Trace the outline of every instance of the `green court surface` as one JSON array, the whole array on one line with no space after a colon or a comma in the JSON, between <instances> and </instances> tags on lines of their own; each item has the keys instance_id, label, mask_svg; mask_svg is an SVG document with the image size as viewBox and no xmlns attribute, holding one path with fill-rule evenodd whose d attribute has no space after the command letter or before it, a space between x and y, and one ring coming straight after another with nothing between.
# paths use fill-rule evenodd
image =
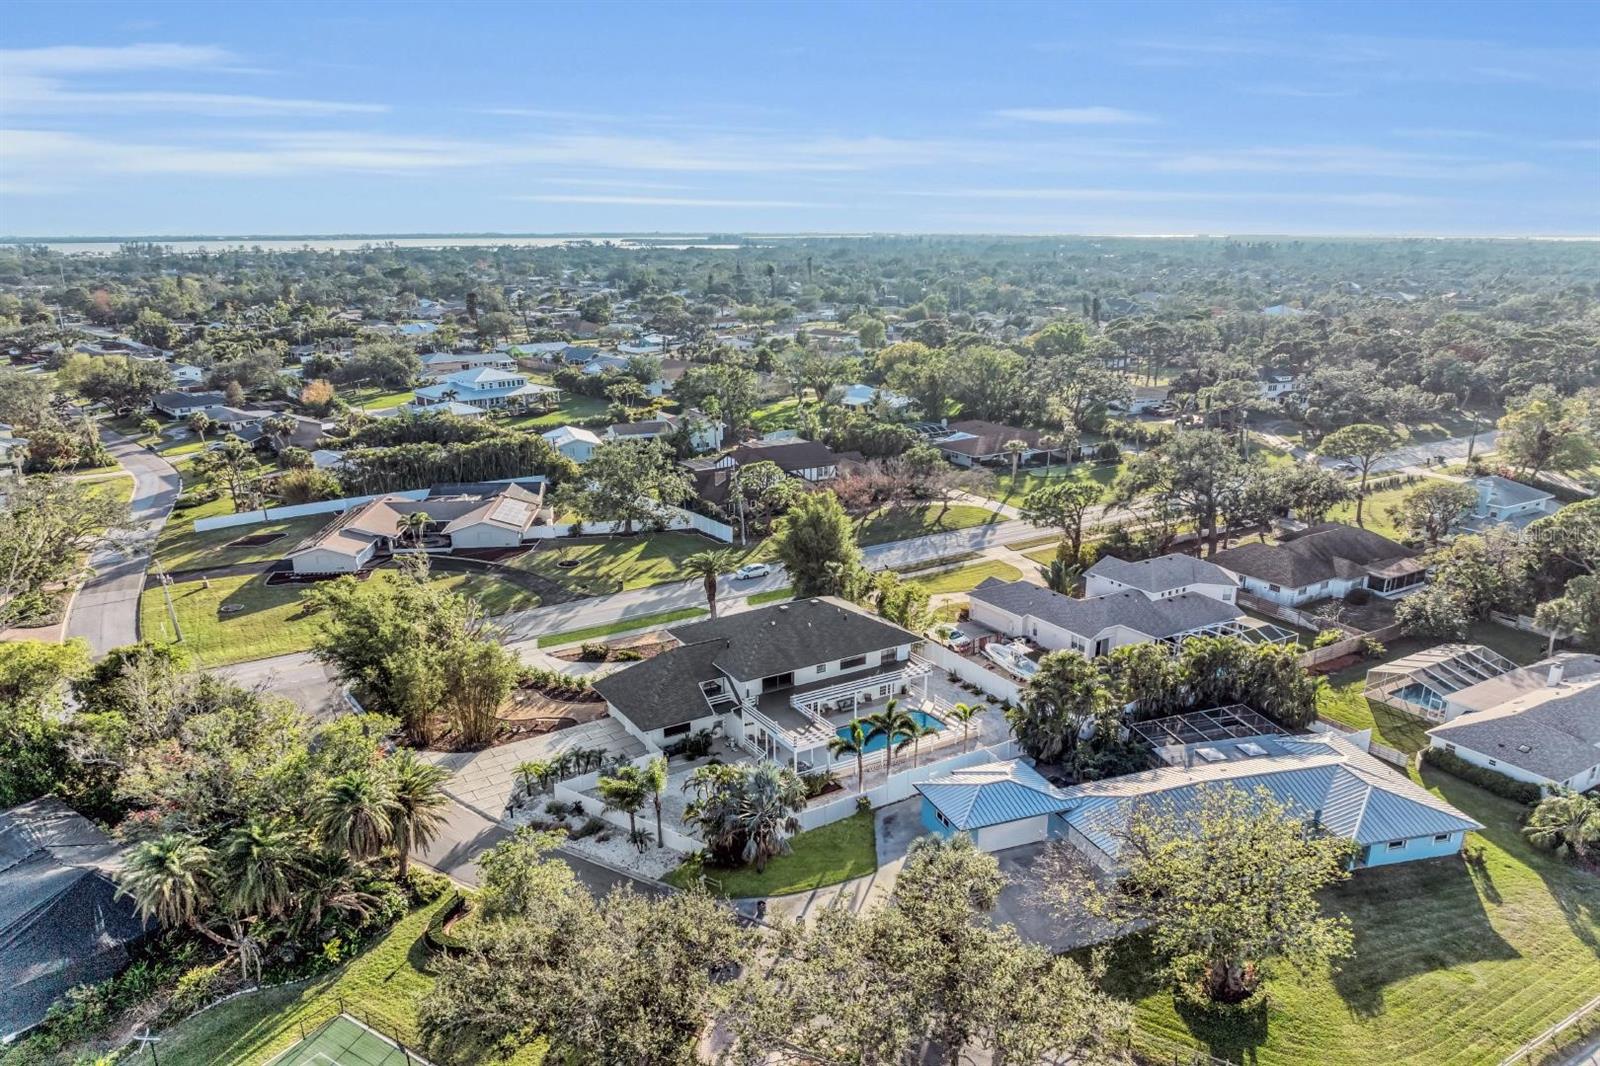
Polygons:
<instances>
[{"instance_id":1,"label":"green court surface","mask_svg":"<svg viewBox=\"0 0 1600 1066\"><path fill-rule=\"evenodd\" d=\"M429 1066L426 1059L406 1050L347 1015L340 1014L271 1061L270 1066Z\"/></svg>"}]
</instances>

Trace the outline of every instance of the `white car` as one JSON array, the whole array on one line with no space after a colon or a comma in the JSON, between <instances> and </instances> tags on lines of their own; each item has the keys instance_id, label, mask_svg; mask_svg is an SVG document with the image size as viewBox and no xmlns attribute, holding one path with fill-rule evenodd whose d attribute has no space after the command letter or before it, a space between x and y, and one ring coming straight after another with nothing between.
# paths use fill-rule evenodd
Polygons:
<instances>
[{"instance_id":1,"label":"white car","mask_svg":"<svg viewBox=\"0 0 1600 1066\"><path fill-rule=\"evenodd\" d=\"M750 563L740 567L732 574L735 580L748 580L768 576L772 571L771 565L767 563Z\"/></svg>"}]
</instances>

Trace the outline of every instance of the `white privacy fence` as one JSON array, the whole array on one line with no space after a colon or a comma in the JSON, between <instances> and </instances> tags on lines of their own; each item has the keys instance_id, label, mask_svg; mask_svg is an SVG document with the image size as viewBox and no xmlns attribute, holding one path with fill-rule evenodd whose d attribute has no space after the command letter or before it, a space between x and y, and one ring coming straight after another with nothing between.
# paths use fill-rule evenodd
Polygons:
<instances>
[{"instance_id":1,"label":"white privacy fence","mask_svg":"<svg viewBox=\"0 0 1600 1066\"><path fill-rule=\"evenodd\" d=\"M936 776L963 768L1017 757L1019 748L1013 739L988 747L981 747L893 774L880 784L868 789L863 793L850 792L841 798L827 803L810 805L799 816L802 829L809 830L839 821L855 813L859 796L866 795L874 809L910 798L916 794L914 786ZM852 780L854 775L841 775L846 780Z\"/></svg>"},{"instance_id":2,"label":"white privacy fence","mask_svg":"<svg viewBox=\"0 0 1600 1066\"><path fill-rule=\"evenodd\" d=\"M919 654L948 673L954 673L961 681L977 686L987 693L1007 703L1016 704L1021 702L1022 686L1020 682L1004 676L934 641L927 641L919 650Z\"/></svg>"},{"instance_id":3,"label":"white privacy fence","mask_svg":"<svg viewBox=\"0 0 1600 1066\"><path fill-rule=\"evenodd\" d=\"M666 528L675 531L692 531L701 533L723 543L731 543L735 537L733 527L704 516L678 508L667 508ZM530 529L530 536L557 538L572 535L575 528L583 535L613 535L623 532L623 522L584 522L580 523L555 523ZM635 533L642 532L636 524Z\"/></svg>"},{"instance_id":4,"label":"white privacy fence","mask_svg":"<svg viewBox=\"0 0 1600 1066\"><path fill-rule=\"evenodd\" d=\"M427 498L428 489L406 491L320 501L305 504L261 509L233 514L196 519L193 526L197 532L279 521L319 514L335 514L385 496L416 500Z\"/></svg>"}]
</instances>

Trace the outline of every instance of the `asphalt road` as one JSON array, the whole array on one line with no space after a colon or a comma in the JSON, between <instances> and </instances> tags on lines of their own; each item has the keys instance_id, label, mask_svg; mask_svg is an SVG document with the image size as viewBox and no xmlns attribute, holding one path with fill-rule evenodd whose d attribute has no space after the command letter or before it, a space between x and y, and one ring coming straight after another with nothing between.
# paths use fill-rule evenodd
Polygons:
<instances>
[{"instance_id":1,"label":"asphalt road","mask_svg":"<svg viewBox=\"0 0 1600 1066\"><path fill-rule=\"evenodd\" d=\"M97 658L113 648L138 641L138 603L155 538L166 521L182 483L174 468L158 455L104 427L99 434L122 467L134 476L135 489L130 508L138 529L126 552L102 551L90 557L95 573L80 589L70 607L65 636L86 638Z\"/></svg>"}]
</instances>

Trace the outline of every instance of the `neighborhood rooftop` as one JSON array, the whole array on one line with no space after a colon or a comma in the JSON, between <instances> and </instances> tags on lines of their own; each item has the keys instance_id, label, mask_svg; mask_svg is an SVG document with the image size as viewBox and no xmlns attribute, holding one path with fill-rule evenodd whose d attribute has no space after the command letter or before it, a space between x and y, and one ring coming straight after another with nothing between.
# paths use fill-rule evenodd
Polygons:
<instances>
[{"instance_id":1,"label":"neighborhood rooftop","mask_svg":"<svg viewBox=\"0 0 1600 1066\"><path fill-rule=\"evenodd\" d=\"M727 649L716 657L714 666L738 680L754 680L787 672L799 668L899 646L918 639L915 635L834 597L819 597L772 605L753 611L671 628L670 635L686 644L723 640Z\"/></svg>"},{"instance_id":2,"label":"neighborhood rooftop","mask_svg":"<svg viewBox=\"0 0 1600 1066\"><path fill-rule=\"evenodd\" d=\"M969 831L1044 814L1060 813L1069 807L1065 794L1020 760L1010 760L954 770L915 785L916 790L957 830Z\"/></svg>"},{"instance_id":3,"label":"neighborhood rooftop","mask_svg":"<svg viewBox=\"0 0 1600 1066\"><path fill-rule=\"evenodd\" d=\"M1552 781L1562 781L1600 764L1600 655L1568 654L1530 666L1484 683L1495 687L1504 701L1429 730L1429 736L1442 743L1458 745Z\"/></svg>"},{"instance_id":4,"label":"neighborhood rooftop","mask_svg":"<svg viewBox=\"0 0 1600 1066\"><path fill-rule=\"evenodd\" d=\"M1416 560L1417 552L1368 530L1336 523L1327 523L1310 527L1295 537L1277 544L1247 543L1218 553L1212 558L1216 564L1231 571L1288 588L1299 588L1338 578L1354 578L1366 573L1385 575L1421 569L1424 564Z\"/></svg>"},{"instance_id":5,"label":"neighborhood rooftop","mask_svg":"<svg viewBox=\"0 0 1600 1066\"><path fill-rule=\"evenodd\" d=\"M989 603L1012 614L1030 615L1079 635L1092 637L1113 626L1123 626L1157 640L1236 620L1243 614L1237 606L1197 593L1186 593L1160 600L1151 600L1141 592L1129 591L1082 599L1065 596L1023 580L1009 581L989 577L970 593L971 599Z\"/></svg>"},{"instance_id":6,"label":"neighborhood rooftop","mask_svg":"<svg viewBox=\"0 0 1600 1066\"><path fill-rule=\"evenodd\" d=\"M1192 556L1180 554L1166 554L1152 558L1131 562L1111 556L1103 556L1089 568L1085 575L1104 577L1147 593L1157 593L1194 584L1212 584L1236 586L1238 582L1219 566Z\"/></svg>"}]
</instances>

